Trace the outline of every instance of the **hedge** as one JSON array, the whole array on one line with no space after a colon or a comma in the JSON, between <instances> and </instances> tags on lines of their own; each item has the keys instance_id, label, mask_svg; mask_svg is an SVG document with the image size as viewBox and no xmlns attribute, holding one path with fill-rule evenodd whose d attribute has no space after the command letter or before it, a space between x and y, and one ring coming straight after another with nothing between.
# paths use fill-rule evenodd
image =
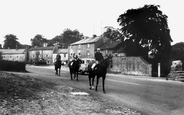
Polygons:
<instances>
[{"instance_id":1,"label":"hedge","mask_svg":"<svg viewBox=\"0 0 184 115\"><path fill-rule=\"evenodd\" d=\"M26 64L23 62L14 61L0 60L0 70L5 71L26 71L26 66L25 68Z\"/></svg>"}]
</instances>

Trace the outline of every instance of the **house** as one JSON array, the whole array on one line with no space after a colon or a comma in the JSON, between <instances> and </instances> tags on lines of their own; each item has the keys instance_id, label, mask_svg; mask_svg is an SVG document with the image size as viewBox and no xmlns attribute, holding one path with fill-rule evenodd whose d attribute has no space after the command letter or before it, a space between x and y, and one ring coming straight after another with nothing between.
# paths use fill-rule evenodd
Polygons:
<instances>
[{"instance_id":1,"label":"house","mask_svg":"<svg viewBox=\"0 0 184 115\"><path fill-rule=\"evenodd\" d=\"M125 50L126 46L124 42L122 42L116 46L113 51L113 55L116 56L126 56Z\"/></svg>"},{"instance_id":2,"label":"house","mask_svg":"<svg viewBox=\"0 0 184 115\"><path fill-rule=\"evenodd\" d=\"M0 49L0 52L2 52L2 59L5 60L13 61L26 62L28 59L28 50L26 49Z\"/></svg>"},{"instance_id":3,"label":"house","mask_svg":"<svg viewBox=\"0 0 184 115\"><path fill-rule=\"evenodd\" d=\"M70 61L72 58L73 54L75 54L79 56L81 58L94 58L94 54L96 49L106 42L107 42L107 41L109 38L101 36L96 36L98 37L93 37L85 38L76 42L73 43L69 45L68 49L69 59Z\"/></svg>"},{"instance_id":4,"label":"house","mask_svg":"<svg viewBox=\"0 0 184 115\"><path fill-rule=\"evenodd\" d=\"M101 52L104 56L106 56L110 54L113 55L119 48L120 46L121 48L121 43L122 45L121 41L114 41L110 39L108 39L107 42L106 42L100 46Z\"/></svg>"},{"instance_id":5,"label":"house","mask_svg":"<svg viewBox=\"0 0 184 115\"><path fill-rule=\"evenodd\" d=\"M53 51L55 47L37 47L29 49L29 62L31 63L35 61L36 60L44 59L45 60L47 64L52 64L53 62Z\"/></svg>"},{"instance_id":6,"label":"house","mask_svg":"<svg viewBox=\"0 0 184 115\"><path fill-rule=\"evenodd\" d=\"M53 63L55 59L57 54L60 54L61 58L62 63L63 62L66 62L67 64L68 60L68 49L59 48L55 50L54 49L53 56Z\"/></svg>"}]
</instances>

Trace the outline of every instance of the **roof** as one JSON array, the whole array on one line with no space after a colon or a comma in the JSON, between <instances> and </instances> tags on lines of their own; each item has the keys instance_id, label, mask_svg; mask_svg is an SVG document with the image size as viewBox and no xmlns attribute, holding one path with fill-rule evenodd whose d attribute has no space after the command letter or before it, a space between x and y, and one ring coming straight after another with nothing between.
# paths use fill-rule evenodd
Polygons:
<instances>
[{"instance_id":1,"label":"roof","mask_svg":"<svg viewBox=\"0 0 184 115\"><path fill-rule=\"evenodd\" d=\"M63 49L59 48L58 50L54 50L53 54L54 52L54 54L63 53L68 53L68 49Z\"/></svg>"},{"instance_id":2,"label":"roof","mask_svg":"<svg viewBox=\"0 0 184 115\"><path fill-rule=\"evenodd\" d=\"M55 48L53 47L37 47L29 49L30 51L37 50L53 50Z\"/></svg>"},{"instance_id":3,"label":"roof","mask_svg":"<svg viewBox=\"0 0 184 115\"><path fill-rule=\"evenodd\" d=\"M88 38L84 38L84 39L78 41L71 44L69 45L77 45L82 44L93 43L97 41L101 38L103 37L100 36L98 36L94 38L92 37Z\"/></svg>"},{"instance_id":4,"label":"roof","mask_svg":"<svg viewBox=\"0 0 184 115\"><path fill-rule=\"evenodd\" d=\"M108 49L112 49L119 45L121 42L117 41L115 41L111 42L113 41L109 39L107 42L100 46L100 49L103 50Z\"/></svg>"},{"instance_id":5,"label":"roof","mask_svg":"<svg viewBox=\"0 0 184 115\"><path fill-rule=\"evenodd\" d=\"M27 50L25 49L0 49L0 53L1 52L4 54L22 54Z\"/></svg>"},{"instance_id":6,"label":"roof","mask_svg":"<svg viewBox=\"0 0 184 115\"><path fill-rule=\"evenodd\" d=\"M119 47L118 49L113 52L114 53L125 53L125 48L123 47Z\"/></svg>"}]
</instances>

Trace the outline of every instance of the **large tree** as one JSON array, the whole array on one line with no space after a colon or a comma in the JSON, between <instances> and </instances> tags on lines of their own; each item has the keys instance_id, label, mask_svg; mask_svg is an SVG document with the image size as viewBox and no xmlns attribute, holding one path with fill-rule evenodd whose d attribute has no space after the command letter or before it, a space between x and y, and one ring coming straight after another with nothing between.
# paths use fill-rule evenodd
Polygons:
<instances>
[{"instance_id":1,"label":"large tree","mask_svg":"<svg viewBox=\"0 0 184 115\"><path fill-rule=\"evenodd\" d=\"M31 40L32 47L36 47L35 46L39 47L43 47L43 44L48 42L48 40L41 35L39 34L38 34L32 39Z\"/></svg>"},{"instance_id":2,"label":"large tree","mask_svg":"<svg viewBox=\"0 0 184 115\"><path fill-rule=\"evenodd\" d=\"M158 63L164 60L168 60L169 55L171 47L171 44L172 40L170 36L170 31L168 27L167 19L168 17L162 13L163 12L159 10L160 5L144 5L146 6L140 8L134 9L130 9L125 12L125 13L120 15L117 21L121 27L121 30L122 32L125 36L128 42L127 47L133 47L128 49L130 50L134 50L136 52L141 52L143 48L144 49L149 49L144 53L148 53L150 50L155 57L155 61L156 59ZM141 56L142 55L141 53L137 53L137 55ZM134 47L131 46L133 43Z\"/></svg>"},{"instance_id":3,"label":"large tree","mask_svg":"<svg viewBox=\"0 0 184 115\"><path fill-rule=\"evenodd\" d=\"M124 41L124 37L120 30L115 28L111 26L106 26L105 29L106 29L104 33L103 32L103 36L104 36L113 40L114 41L119 40Z\"/></svg>"},{"instance_id":4,"label":"large tree","mask_svg":"<svg viewBox=\"0 0 184 115\"><path fill-rule=\"evenodd\" d=\"M3 48L6 49L11 48L9 49L14 49L18 48L18 47L20 43L19 44L18 39L15 35L11 34L9 34L5 36L5 38Z\"/></svg>"},{"instance_id":5,"label":"large tree","mask_svg":"<svg viewBox=\"0 0 184 115\"><path fill-rule=\"evenodd\" d=\"M83 34L82 34L77 30L75 30L65 29L62 35L61 34L62 38L60 45L61 44L65 46L63 47L66 47L70 44L77 41L81 40L83 38Z\"/></svg>"}]
</instances>

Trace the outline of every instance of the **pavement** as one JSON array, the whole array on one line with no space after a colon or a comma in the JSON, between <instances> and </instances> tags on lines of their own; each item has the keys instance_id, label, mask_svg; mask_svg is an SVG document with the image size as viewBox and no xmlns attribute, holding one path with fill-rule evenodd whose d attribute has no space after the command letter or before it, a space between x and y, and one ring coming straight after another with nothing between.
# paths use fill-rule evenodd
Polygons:
<instances>
[{"instance_id":1,"label":"pavement","mask_svg":"<svg viewBox=\"0 0 184 115\"><path fill-rule=\"evenodd\" d=\"M128 77L133 79L146 80L154 81L161 82L168 82L168 79L167 81L165 77L157 77L143 76L129 75L119 74L107 73L107 75L114 76ZM29 66L40 68L53 69L54 71L54 65L42 66L26 65ZM69 68L66 66L62 66L61 69L63 71L69 71ZM169 81L171 81L170 79Z\"/></svg>"}]
</instances>

